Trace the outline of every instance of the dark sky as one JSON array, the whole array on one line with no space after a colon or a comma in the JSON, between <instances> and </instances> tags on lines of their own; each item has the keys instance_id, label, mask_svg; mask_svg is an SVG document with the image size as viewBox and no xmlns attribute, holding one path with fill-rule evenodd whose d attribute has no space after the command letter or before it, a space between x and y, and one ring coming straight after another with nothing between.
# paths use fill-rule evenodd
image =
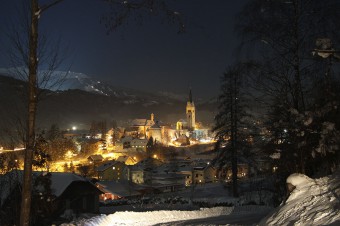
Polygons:
<instances>
[{"instance_id":1,"label":"dark sky","mask_svg":"<svg viewBox=\"0 0 340 226\"><path fill-rule=\"evenodd\" d=\"M68 47L67 58L63 67L75 72L81 72L104 81L107 81L114 85L150 91L168 91L180 94L187 93L189 87L191 87L195 96L207 99L217 95L219 88L219 79L227 66L235 61L235 49L239 43L234 32L235 15L239 12L247 0L230 1L226 0L179 0L175 6L176 10L182 13L187 31L183 34L177 34L178 28L177 24L162 23L159 17L153 16L145 16L142 25L131 21L107 36L104 25L99 23L101 15L107 11L107 5L97 0L66 0L45 12L40 19L41 30L56 38L60 37L64 45ZM6 29L2 24L18 15L13 4L22 0L0 0L0 31ZM0 59L0 67L9 67L8 59L1 54ZM9 45L4 42L3 32L0 32L0 45Z\"/></svg>"}]
</instances>

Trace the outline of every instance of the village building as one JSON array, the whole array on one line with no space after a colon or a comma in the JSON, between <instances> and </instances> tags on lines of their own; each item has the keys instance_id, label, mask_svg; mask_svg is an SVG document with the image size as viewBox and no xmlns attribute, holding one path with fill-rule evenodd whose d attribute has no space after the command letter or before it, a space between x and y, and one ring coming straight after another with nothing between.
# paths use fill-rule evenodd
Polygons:
<instances>
[{"instance_id":1,"label":"village building","mask_svg":"<svg viewBox=\"0 0 340 226\"><path fill-rule=\"evenodd\" d=\"M138 184L143 184L145 183L152 178L154 169L164 163L160 161L160 160L152 158L148 158L141 161L134 165L130 166L130 177L132 182Z\"/></svg>"},{"instance_id":2,"label":"village building","mask_svg":"<svg viewBox=\"0 0 340 226\"><path fill-rule=\"evenodd\" d=\"M102 181L96 182L96 186L104 193L99 196L99 200L103 202L110 200L126 199L130 198L134 198L140 196L141 196L142 193L138 191L138 189L137 185L126 180L122 180L120 181Z\"/></svg>"},{"instance_id":3,"label":"village building","mask_svg":"<svg viewBox=\"0 0 340 226\"><path fill-rule=\"evenodd\" d=\"M151 138L152 137L154 141L154 143L163 143L163 139L164 135L163 137L164 132L162 131L162 127L160 126L158 120L154 125L149 128L147 132L148 132L148 138Z\"/></svg>"},{"instance_id":4,"label":"village building","mask_svg":"<svg viewBox=\"0 0 340 226\"><path fill-rule=\"evenodd\" d=\"M145 152L147 147L148 140L146 139L133 139L132 141L131 139L130 146L131 144L131 148L135 148L137 150L141 150Z\"/></svg>"},{"instance_id":5,"label":"village building","mask_svg":"<svg viewBox=\"0 0 340 226\"><path fill-rule=\"evenodd\" d=\"M97 172L97 176L99 181L118 181L124 179L128 180L129 177L128 172L127 166L122 162L118 161L111 161L106 163L105 163L97 167L96 172Z\"/></svg>"},{"instance_id":6,"label":"village building","mask_svg":"<svg viewBox=\"0 0 340 226\"><path fill-rule=\"evenodd\" d=\"M136 164L136 160L132 157L131 156L123 155L124 156L119 156L116 160L117 162L121 162L125 164L126 165L134 165Z\"/></svg>"},{"instance_id":7,"label":"village building","mask_svg":"<svg viewBox=\"0 0 340 226\"><path fill-rule=\"evenodd\" d=\"M32 183L33 187L32 199L36 200L34 208L32 212L38 213L43 213L44 215L40 217L36 215L35 219L39 225L51 225L56 223L52 221L55 215L61 216L66 218L75 216L75 214L86 213L99 213L99 196L103 193L95 185L88 180L78 175L71 173L52 172L46 173L33 171ZM5 225L18 225L17 219L12 219L8 216L14 216L12 212L19 213L21 198L20 200L23 174L23 170L12 170L12 171L0 176L0 190L1 194L0 199L0 217Z\"/></svg>"},{"instance_id":8,"label":"village building","mask_svg":"<svg viewBox=\"0 0 340 226\"><path fill-rule=\"evenodd\" d=\"M95 155L91 155L86 159L88 160L90 164L97 164L103 161L103 159L104 159L102 155L96 154Z\"/></svg>"},{"instance_id":9,"label":"village building","mask_svg":"<svg viewBox=\"0 0 340 226\"><path fill-rule=\"evenodd\" d=\"M147 137L147 130L152 126L155 124L154 118L154 114L153 113L150 115L150 119L135 119L131 121L130 125L126 130L126 135L130 135L133 134L133 137L137 138L146 139ZM131 134L128 134L129 133Z\"/></svg>"},{"instance_id":10,"label":"village building","mask_svg":"<svg viewBox=\"0 0 340 226\"><path fill-rule=\"evenodd\" d=\"M193 183L198 184L206 183L210 183L216 181L216 170L215 168L208 164L207 165L195 166L193 168L193 174L192 179L193 177Z\"/></svg>"}]
</instances>

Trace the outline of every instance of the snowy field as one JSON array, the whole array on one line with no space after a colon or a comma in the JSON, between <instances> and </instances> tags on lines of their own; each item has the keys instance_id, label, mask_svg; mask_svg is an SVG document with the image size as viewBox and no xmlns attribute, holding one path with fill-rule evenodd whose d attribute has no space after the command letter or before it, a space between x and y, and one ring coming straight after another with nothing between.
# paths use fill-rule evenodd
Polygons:
<instances>
[{"instance_id":1,"label":"snowy field","mask_svg":"<svg viewBox=\"0 0 340 226\"><path fill-rule=\"evenodd\" d=\"M287 178L287 182L291 183L295 188L290 195L284 204L282 204L274 210L271 207L251 205L230 207L222 206L224 207L201 208L197 210L160 210L139 212L133 211L118 211L107 215L103 214L87 219L77 219L67 224L62 224L62 226L80 225L89 226L102 226L127 225L135 226L139 225L143 226L156 225L162 226L175 225L335 225L340 225L340 170L331 177L326 177L314 180L300 174L294 174ZM202 187L202 192L204 191L213 198L213 191ZM216 188L215 195L225 191ZM196 193L198 200L202 194Z\"/></svg>"}]
</instances>

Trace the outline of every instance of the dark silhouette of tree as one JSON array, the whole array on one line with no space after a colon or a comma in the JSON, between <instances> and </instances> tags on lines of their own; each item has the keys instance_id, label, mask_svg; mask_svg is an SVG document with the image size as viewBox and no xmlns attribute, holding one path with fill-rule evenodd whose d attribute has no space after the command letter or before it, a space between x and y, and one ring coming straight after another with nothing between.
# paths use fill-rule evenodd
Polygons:
<instances>
[{"instance_id":1,"label":"dark silhouette of tree","mask_svg":"<svg viewBox=\"0 0 340 226\"><path fill-rule=\"evenodd\" d=\"M220 151L213 163L219 167L224 167L227 163L231 162L232 175L233 193L234 198L238 196L237 175L238 174L237 161L238 156L244 152L245 142L247 138L244 129L246 125L245 122L247 114L245 105L246 99L244 91L244 82L245 72L243 63L229 67L221 79L221 88L218 100L219 104L218 109L218 113L215 117L215 125L213 130L216 134L216 138L220 141L217 143L221 146L217 147Z\"/></svg>"},{"instance_id":2,"label":"dark silhouette of tree","mask_svg":"<svg viewBox=\"0 0 340 226\"><path fill-rule=\"evenodd\" d=\"M146 152L146 157L144 160L144 167L145 179L144 183L150 186L152 186L153 178L153 171L155 166L154 163L154 159L153 157L155 149L155 145L154 142L153 137L150 137L147 143Z\"/></svg>"},{"instance_id":3,"label":"dark silhouette of tree","mask_svg":"<svg viewBox=\"0 0 340 226\"><path fill-rule=\"evenodd\" d=\"M45 138L47 140L52 140L62 137L62 134L60 130L58 125L56 124L52 124L50 128L46 133Z\"/></svg>"},{"instance_id":4,"label":"dark silhouette of tree","mask_svg":"<svg viewBox=\"0 0 340 226\"><path fill-rule=\"evenodd\" d=\"M89 175L91 168L89 165L83 165L81 166L80 166L77 168L80 173L83 177L87 177Z\"/></svg>"},{"instance_id":5,"label":"dark silhouette of tree","mask_svg":"<svg viewBox=\"0 0 340 226\"><path fill-rule=\"evenodd\" d=\"M323 93L327 102L317 103L315 96L319 86L329 87L329 73L326 73L327 63L312 56L312 51L316 50L315 43L321 38L328 38L336 43L340 42L339 23L340 1L295 0L289 1L280 0L276 1L256 0L251 0L246 5L238 18L236 29L243 38L243 42L246 46L253 45L256 52L253 57L257 60L257 65L254 69L253 86L259 94L259 100L266 103L267 111L265 123L268 130L267 146L270 151L280 150L281 158L279 168L287 172L296 172L313 174L310 170L315 163L315 156L323 156L319 148L323 138L324 127L335 121L328 116L331 114L339 116L339 111L333 110L326 114L320 113L330 108L332 102L339 101L331 97L331 93ZM333 137L333 144L337 142L333 135L338 133L339 123L329 134L329 138Z\"/></svg>"}]
</instances>

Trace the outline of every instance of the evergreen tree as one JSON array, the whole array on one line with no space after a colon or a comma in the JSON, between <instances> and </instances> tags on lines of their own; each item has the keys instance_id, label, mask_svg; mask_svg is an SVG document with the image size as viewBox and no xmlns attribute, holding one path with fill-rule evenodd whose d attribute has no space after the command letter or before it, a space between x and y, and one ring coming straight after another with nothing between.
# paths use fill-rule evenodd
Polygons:
<instances>
[{"instance_id":1,"label":"evergreen tree","mask_svg":"<svg viewBox=\"0 0 340 226\"><path fill-rule=\"evenodd\" d=\"M218 144L220 144L218 157L213 162L220 168L231 162L233 189L233 195L238 197L237 174L237 159L238 155L245 151L245 143L247 136L244 131L247 114L246 113L246 108L245 104L246 98L243 88L244 76L245 70L243 69L244 65L240 64L228 68L221 80L221 93L218 100L219 102L218 113L215 117L215 125L213 129L216 134L216 138L219 140Z\"/></svg>"},{"instance_id":2,"label":"evergreen tree","mask_svg":"<svg viewBox=\"0 0 340 226\"><path fill-rule=\"evenodd\" d=\"M144 178L144 183L150 186L152 186L153 177L154 163L153 154L154 156L154 141L152 136L151 136L148 141L146 149L146 158L144 161L144 174L145 174Z\"/></svg>"},{"instance_id":3,"label":"evergreen tree","mask_svg":"<svg viewBox=\"0 0 340 226\"><path fill-rule=\"evenodd\" d=\"M49 130L47 131L45 136L46 140L52 140L62 137L62 135L59 128L57 124L52 124Z\"/></svg>"},{"instance_id":4,"label":"evergreen tree","mask_svg":"<svg viewBox=\"0 0 340 226\"><path fill-rule=\"evenodd\" d=\"M32 223L35 225L39 225L48 224L51 219L51 217L53 210L52 204L52 200L55 199L55 195L53 195L51 185L52 184L51 177L51 173L44 173L34 178L34 181L32 195L32 210L31 215Z\"/></svg>"}]
</instances>

